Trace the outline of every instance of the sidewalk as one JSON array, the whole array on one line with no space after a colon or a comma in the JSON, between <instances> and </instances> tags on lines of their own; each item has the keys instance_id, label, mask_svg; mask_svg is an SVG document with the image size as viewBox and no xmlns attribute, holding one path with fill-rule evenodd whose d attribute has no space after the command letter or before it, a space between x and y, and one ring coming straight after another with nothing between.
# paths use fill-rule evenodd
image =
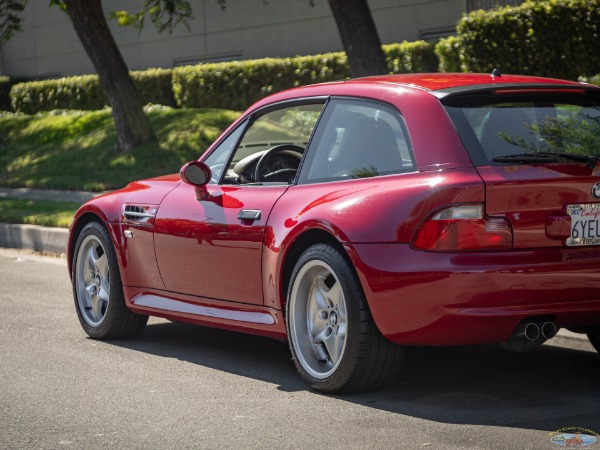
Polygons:
<instances>
[{"instance_id":1,"label":"sidewalk","mask_svg":"<svg viewBox=\"0 0 600 450\"><path fill-rule=\"evenodd\" d=\"M78 202L82 203L96 196L102 194L83 191L72 191L50 190L19 188L10 188L0 187L0 198L14 198L19 199L42 200L74 202Z\"/></svg>"},{"instance_id":2,"label":"sidewalk","mask_svg":"<svg viewBox=\"0 0 600 450\"><path fill-rule=\"evenodd\" d=\"M68 236L68 230L64 229L22 224L0 223L0 247L32 250L38 252L45 252L62 254L66 252ZM0 199L5 198L58 201L82 203L100 194L82 191L68 191L19 188L8 188L0 187Z\"/></svg>"}]
</instances>

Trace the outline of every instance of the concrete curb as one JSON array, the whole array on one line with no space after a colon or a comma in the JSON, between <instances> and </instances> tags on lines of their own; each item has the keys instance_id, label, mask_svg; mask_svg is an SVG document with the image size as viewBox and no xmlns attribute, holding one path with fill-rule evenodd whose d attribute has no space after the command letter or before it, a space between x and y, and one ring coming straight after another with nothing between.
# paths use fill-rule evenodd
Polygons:
<instances>
[{"instance_id":1,"label":"concrete curb","mask_svg":"<svg viewBox=\"0 0 600 450\"><path fill-rule=\"evenodd\" d=\"M72 191L50 190L23 188L8 188L0 187L0 198L28 199L35 200L45 200L82 203L103 193L103 192Z\"/></svg>"},{"instance_id":2,"label":"concrete curb","mask_svg":"<svg viewBox=\"0 0 600 450\"><path fill-rule=\"evenodd\" d=\"M61 228L55 228L32 225L4 223L0 221L0 247L22 249L28 249L39 252L66 253L68 237L68 230Z\"/></svg>"}]
</instances>

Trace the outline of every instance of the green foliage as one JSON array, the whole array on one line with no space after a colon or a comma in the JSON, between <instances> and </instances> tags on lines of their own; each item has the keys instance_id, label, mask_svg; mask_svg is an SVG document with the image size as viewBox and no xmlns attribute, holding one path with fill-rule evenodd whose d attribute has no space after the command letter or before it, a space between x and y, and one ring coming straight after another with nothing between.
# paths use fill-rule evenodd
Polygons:
<instances>
[{"instance_id":1,"label":"green foliage","mask_svg":"<svg viewBox=\"0 0 600 450\"><path fill-rule=\"evenodd\" d=\"M194 19L190 2L185 0L145 0L144 5L140 11L136 13L130 13L126 11L120 11L112 12L108 17L116 18L120 26L133 26L136 30L141 31L144 27L147 14L160 33L167 30L171 33L178 24L183 23L189 30L188 19Z\"/></svg>"},{"instance_id":2,"label":"green foliage","mask_svg":"<svg viewBox=\"0 0 600 450\"><path fill-rule=\"evenodd\" d=\"M430 42L422 41L409 42L405 41L399 44L395 44L383 45L382 47L390 73L396 74L401 73L425 73L436 72L438 67L438 59L434 51L434 47Z\"/></svg>"},{"instance_id":3,"label":"green foliage","mask_svg":"<svg viewBox=\"0 0 600 450\"><path fill-rule=\"evenodd\" d=\"M168 106L175 106L175 101L172 90L172 69L166 69L152 68L142 71L132 71L130 74L133 80L143 105L150 104L156 104Z\"/></svg>"},{"instance_id":4,"label":"green foliage","mask_svg":"<svg viewBox=\"0 0 600 450\"><path fill-rule=\"evenodd\" d=\"M108 102L97 75L84 75L53 80L39 81L15 84L10 91L11 104L14 111L30 114L58 109L89 110L98 110L107 106ZM171 69L150 69L145 71L131 72L134 83L143 104L151 103L171 106L175 104L171 89Z\"/></svg>"},{"instance_id":5,"label":"green foliage","mask_svg":"<svg viewBox=\"0 0 600 450\"><path fill-rule=\"evenodd\" d=\"M464 64L464 56L462 44L460 37L456 36L451 36L442 39L441 38L435 46L435 54L437 55L439 62L439 66L438 68L439 72L467 72L466 68Z\"/></svg>"},{"instance_id":6,"label":"green foliage","mask_svg":"<svg viewBox=\"0 0 600 450\"><path fill-rule=\"evenodd\" d=\"M277 59L273 58L206 64L170 69L151 69L131 73L143 105L149 103L185 107L206 107L244 110L252 103L274 92L298 86L349 78L350 74L346 55L343 51L319 55ZM107 106L108 102L96 75L86 75L58 79L15 84L10 91L12 110L28 114L59 109L88 110L98 110ZM390 73L435 72L438 64L432 44L422 41L383 45ZM0 103L4 84L0 79Z\"/></svg>"},{"instance_id":7,"label":"green foliage","mask_svg":"<svg viewBox=\"0 0 600 450\"><path fill-rule=\"evenodd\" d=\"M178 107L211 107L244 110L252 103L274 92L297 86L346 78L350 75L345 53L332 53L332 54L280 59L271 58L255 60L205 64L175 68L173 72L173 91Z\"/></svg>"},{"instance_id":8,"label":"green foliage","mask_svg":"<svg viewBox=\"0 0 600 450\"><path fill-rule=\"evenodd\" d=\"M596 85L600 85L600 74L596 74L596 75L589 77L584 77L586 76L579 77L579 81L588 83Z\"/></svg>"},{"instance_id":9,"label":"green foliage","mask_svg":"<svg viewBox=\"0 0 600 450\"><path fill-rule=\"evenodd\" d=\"M21 14L25 7L27 0L0 0L0 42L9 40L16 32L20 31L23 19Z\"/></svg>"},{"instance_id":10,"label":"green foliage","mask_svg":"<svg viewBox=\"0 0 600 450\"><path fill-rule=\"evenodd\" d=\"M530 1L515 7L506 7L488 11L474 11L460 21L457 28L460 39L465 68L470 71L486 73L499 66L504 73L513 73L548 76L575 80L579 75L590 75L600 72L600 53L598 47L600 28L600 0L547 0L545 1Z\"/></svg>"},{"instance_id":11,"label":"green foliage","mask_svg":"<svg viewBox=\"0 0 600 450\"><path fill-rule=\"evenodd\" d=\"M257 60L204 64L172 69L151 69L144 71L130 72L143 104L157 104L186 107L208 107L244 110L252 103L274 92L303 85L350 78L346 54L341 52L320 55L278 59L270 58ZM0 106L9 109L9 105L1 103L3 90L9 90L12 110L28 114L59 109L88 110L98 110L107 106L108 102L96 75L86 75L59 79L13 84L8 80L0 79ZM383 45L390 73L433 72L438 67L432 44L422 41Z\"/></svg>"},{"instance_id":12,"label":"green foliage","mask_svg":"<svg viewBox=\"0 0 600 450\"><path fill-rule=\"evenodd\" d=\"M29 114L56 109L71 109L86 110L101 109L107 105L106 97L99 83L98 75L85 75L54 80L38 81L14 84L10 92L12 110Z\"/></svg>"},{"instance_id":13,"label":"green foliage","mask_svg":"<svg viewBox=\"0 0 600 450\"><path fill-rule=\"evenodd\" d=\"M326 54L277 59L271 58L254 60L204 64L175 68L173 72L173 91L178 107L206 107L244 110L252 103L272 93L286 89L304 85L345 79L350 77L346 54L342 51ZM383 46L390 73L429 72L436 71L438 63L431 44L423 41L411 43L407 42Z\"/></svg>"},{"instance_id":14,"label":"green foliage","mask_svg":"<svg viewBox=\"0 0 600 450\"><path fill-rule=\"evenodd\" d=\"M0 114L0 186L99 191L118 188L136 179L177 172L185 162L198 158L229 124L238 117L238 113L226 110L200 109L177 110L162 106L144 108L158 140L139 146L135 152L125 154L115 151L117 139L114 123L110 109L89 112L79 111L57 111L28 115L9 113Z\"/></svg>"},{"instance_id":15,"label":"green foliage","mask_svg":"<svg viewBox=\"0 0 600 450\"><path fill-rule=\"evenodd\" d=\"M67 228L70 226L74 215L80 205L79 203L51 201L12 199L6 199L0 198L0 222L19 223L54 227Z\"/></svg>"}]
</instances>

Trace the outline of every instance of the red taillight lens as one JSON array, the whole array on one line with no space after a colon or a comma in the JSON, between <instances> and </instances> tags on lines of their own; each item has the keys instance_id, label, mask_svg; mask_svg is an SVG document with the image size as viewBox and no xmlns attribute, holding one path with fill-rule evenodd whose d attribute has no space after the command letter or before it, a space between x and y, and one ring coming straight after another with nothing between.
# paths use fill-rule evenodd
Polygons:
<instances>
[{"instance_id":1,"label":"red taillight lens","mask_svg":"<svg viewBox=\"0 0 600 450\"><path fill-rule=\"evenodd\" d=\"M512 230L508 219L488 217L483 215L483 205L461 205L447 208L435 214L422 224L413 238L412 247L416 249L434 251L461 251L510 249L512 245Z\"/></svg>"}]
</instances>

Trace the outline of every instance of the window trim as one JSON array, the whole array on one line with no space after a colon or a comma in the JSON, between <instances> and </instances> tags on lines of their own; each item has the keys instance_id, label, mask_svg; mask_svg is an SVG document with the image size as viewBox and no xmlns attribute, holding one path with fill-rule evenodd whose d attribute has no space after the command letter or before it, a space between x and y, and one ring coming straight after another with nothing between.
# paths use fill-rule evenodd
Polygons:
<instances>
[{"instance_id":1,"label":"window trim","mask_svg":"<svg viewBox=\"0 0 600 450\"><path fill-rule=\"evenodd\" d=\"M329 98L316 125L308 145L305 151L295 179L293 185L306 185L322 183L329 183L339 181L347 181L353 179L321 179L313 181L308 180L308 172L309 168L303 171L305 162L309 158L314 159L313 153L317 151L312 149L315 140L318 136L317 144L322 137L321 128L324 128L332 115L333 107L340 101L349 101L373 105L380 105L391 113L397 114L402 119L400 125L405 133L408 150L413 166L413 170L395 173L377 175L371 178L411 173L418 171L415 155L409 129L403 114L394 104L383 100L366 97L354 96L334 95ZM320 126L323 121L323 127Z\"/></svg>"},{"instance_id":2,"label":"window trim","mask_svg":"<svg viewBox=\"0 0 600 450\"><path fill-rule=\"evenodd\" d=\"M245 128L247 129L249 122L249 115L240 121L238 125L228 132L228 133L217 140L210 151L199 160L202 162L204 162L219 149L219 148L227 139L241 128ZM244 135L246 130L243 129L234 145L234 150L238 147L240 142ZM227 170L223 170L220 177L214 185L221 185ZM227 159L227 163L225 163L225 168L227 168L231 158L231 154ZM230 153L233 154L235 150Z\"/></svg>"},{"instance_id":3,"label":"window trim","mask_svg":"<svg viewBox=\"0 0 600 450\"><path fill-rule=\"evenodd\" d=\"M289 185L296 184L304 159L309 148L315 132L325 111L330 97L328 96L312 96L293 99L289 99L269 104L262 107L251 112L244 117L245 128L242 132L227 160L226 167L230 166L234 156L237 151L240 144L244 138L246 133L257 119L271 112L279 110L292 108L296 106L311 105L322 105L321 111L313 129L308 139L306 147L299 164L296 176ZM227 170L225 170L218 181L217 185L223 185L223 180ZM218 144L214 146L215 150L231 133L228 133L227 137L220 140ZM269 186L273 183L267 183L265 184L253 184L250 186ZM242 187L247 185L241 184L236 186ZM233 131L239 128L235 127Z\"/></svg>"}]
</instances>

